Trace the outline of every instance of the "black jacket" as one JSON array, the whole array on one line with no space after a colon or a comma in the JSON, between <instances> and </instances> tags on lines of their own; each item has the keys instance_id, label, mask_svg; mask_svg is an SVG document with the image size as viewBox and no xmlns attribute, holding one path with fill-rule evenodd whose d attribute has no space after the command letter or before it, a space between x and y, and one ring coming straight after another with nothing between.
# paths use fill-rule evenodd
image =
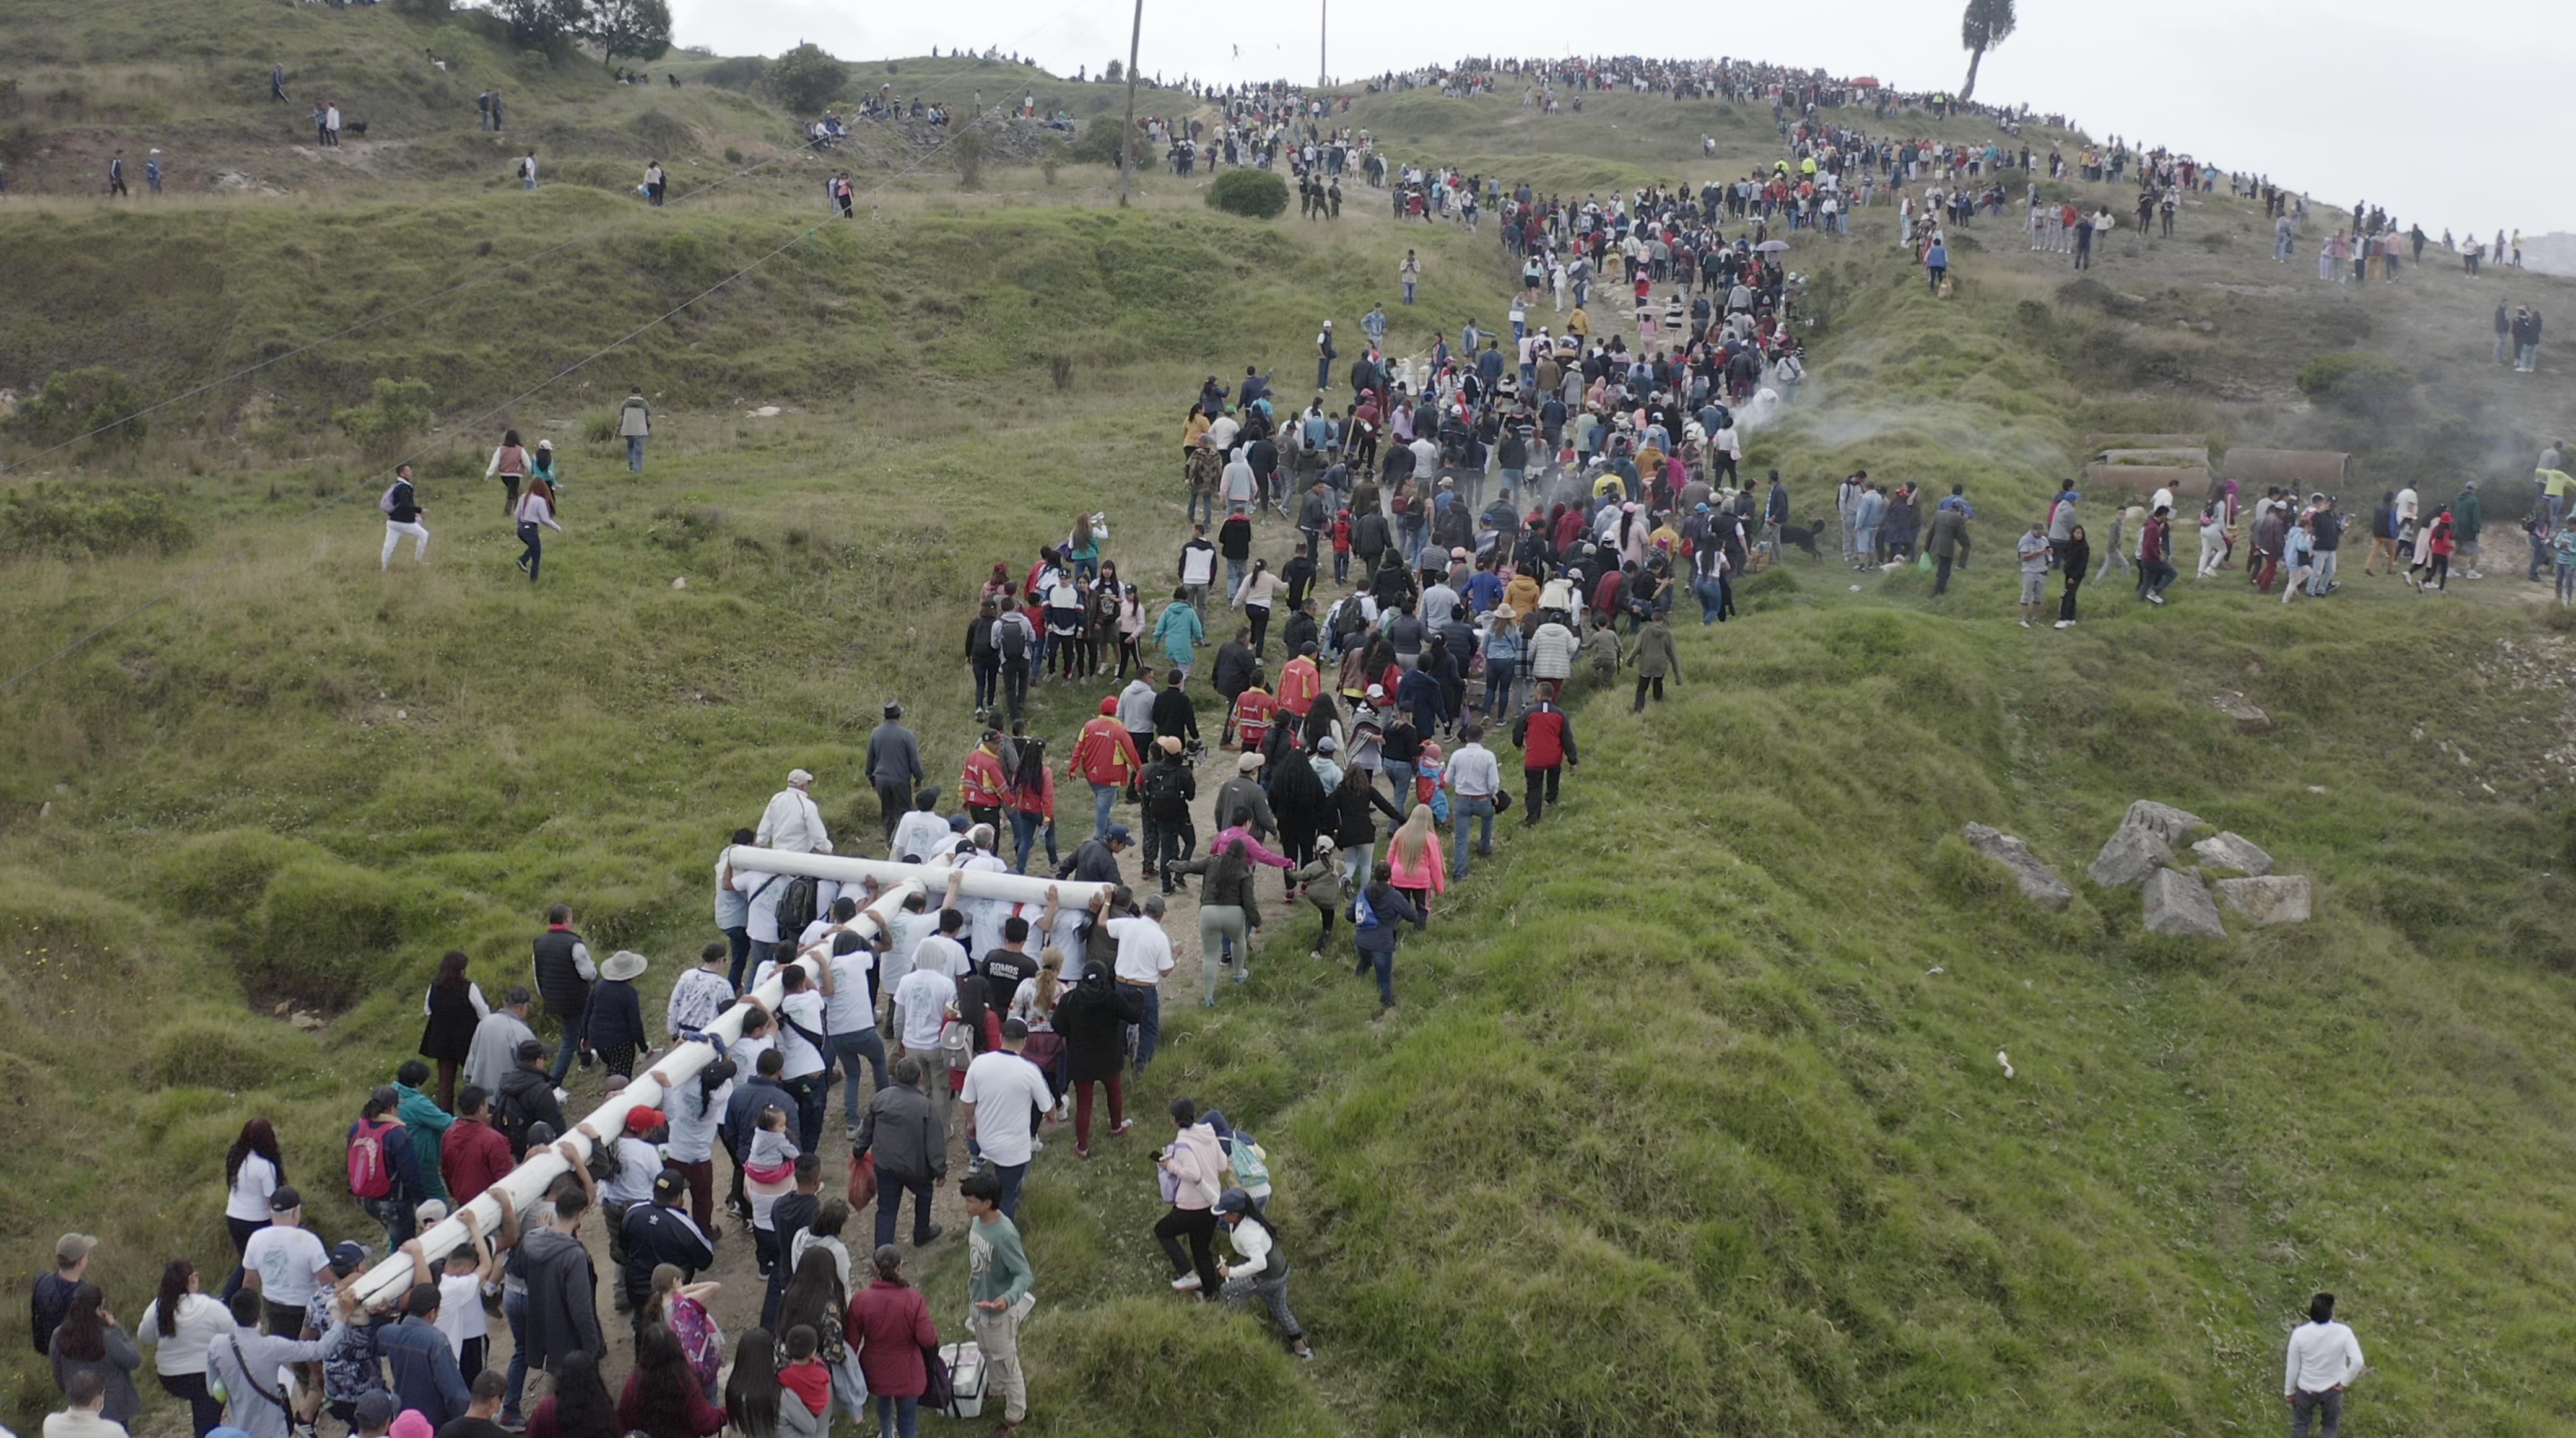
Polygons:
<instances>
[{"instance_id":1,"label":"black jacket","mask_svg":"<svg viewBox=\"0 0 2576 1438\"><path fill-rule=\"evenodd\" d=\"M1147 766L1140 779L1146 815L1159 823L1186 825L1189 819L1188 806L1195 797L1195 776L1177 756L1159 758Z\"/></svg>"},{"instance_id":2,"label":"black jacket","mask_svg":"<svg viewBox=\"0 0 2576 1438\"><path fill-rule=\"evenodd\" d=\"M1231 702L1250 686L1251 676L1259 661L1249 646L1239 640L1229 639L1218 649L1213 668L1213 688Z\"/></svg>"},{"instance_id":3,"label":"black jacket","mask_svg":"<svg viewBox=\"0 0 2576 1438\"><path fill-rule=\"evenodd\" d=\"M1194 703L1183 688L1168 686L1156 693L1152 708L1155 736L1160 737L1168 736L1197 740L1199 736Z\"/></svg>"},{"instance_id":4,"label":"black jacket","mask_svg":"<svg viewBox=\"0 0 2576 1438\"><path fill-rule=\"evenodd\" d=\"M568 928L550 928L535 937L532 946L535 979L547 1014L568 1019L584 1013L592 982L580 975L576 950L587 950L581 936Z\"/></svg>"},{"instance_id":5,"label":"black jacket","mask_svg":"<svg viewBox=\"0 0 2576 1438\"><path fill-rule=\"evenodd\" d=\"M856 1149L875 1154L875 1166L881 1176L895 1181L916 1183L939 1180L946 1173L946 1143L931 1101L920 1089L897 1083L877 1091L863 1116Z\"/></svg>"},{"instance_id":6,"label":"black jacket","mask_svg":"<svg viewBox=\"0 0 2576 1438\"><path fill-rule=\"evenodd\" d=\"M496 1115L504 1120L502 1127L509 1138L514 1155L524 1157L527 1129L533 1123L544 1122L561 1138L569 1127L555 1095L553 1082L543 1067L512 1069L502 1080L493 1103Z\"/></svg>"},{"instance_id":7,"label":"black jacket","mask_svg":"<svg viewBox=\"0 0 2576 1438\"><path fill-rule=\"evenodd\" d=\"M1071 986L1063 992L1052 1025L1064 1042L1067 1082L1101 1082L1119 1073L1125 1063L1122 1026L1142 1020L1145 1000L1141 989L1114 983L1105 977Z\"/></svg>"},{"instance_id":8,"label":"black jacket","mask_svg":"<svg viewBox=\"0 0 2576 1438\"><path fill-rule=\"evenodd\" d=\"M629 1208L623 1228L626 1258L620 1279L630 1304L639 1307L650 1299L653 1269L664 1262L682 1269L685 1282L714 1264L713 1244L683 1208L647 1202Z\"/></svg>"},{"instance_id":9,"label":"black jacket","mask_svg":"<svg viewBox=\"0 0 2576 1438\"><path fill-rule=\"evenodd\" d=\"M1349 771L1331 796L1335 814L1334 837L1336 844L1344 849L1373 844L1376 840L1376 831L1370 812L1372 807L1385 813L1390 820L1400 822L1404 816L1375 786L1366 771Z\"/></svg>"}]
</instances>

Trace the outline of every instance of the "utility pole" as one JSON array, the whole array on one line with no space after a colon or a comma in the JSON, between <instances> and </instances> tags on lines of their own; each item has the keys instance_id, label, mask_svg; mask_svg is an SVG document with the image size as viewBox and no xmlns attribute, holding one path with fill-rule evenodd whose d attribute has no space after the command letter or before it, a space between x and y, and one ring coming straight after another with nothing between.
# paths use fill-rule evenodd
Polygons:
<instances>
[{"instance_id":1,"label":"utility pole","mask_svg":"<svg viewBox=\"0 0 2576 1438\"><path fill-rule=\"evenodd\" d=\"M1127 68L1127 87L1125 121L1120 140L1120 184L1118 204L1122 208L1128 207L1133 158L1135 97L1138 78L1137 69L1141 32L1142 0L1135 0L1130 53Z\"/></svg>"},{"instance_id":2,"label":"utility pole","mask_svg":"<svg viewBox=\"0 0 2576 1438\"><path fill-rule=\"evenodd\" d=\"M1329 85L1327 51L1329 0L1319 0L1319 89Z\"/></svg>"}]
</instances>

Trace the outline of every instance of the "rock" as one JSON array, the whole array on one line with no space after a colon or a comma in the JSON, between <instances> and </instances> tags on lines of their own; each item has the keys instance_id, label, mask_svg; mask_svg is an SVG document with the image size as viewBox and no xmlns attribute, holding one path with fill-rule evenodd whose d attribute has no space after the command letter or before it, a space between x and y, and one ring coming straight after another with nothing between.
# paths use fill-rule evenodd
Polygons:
<instances>
[{"instance_id":1,"label":"rock","mask_svg":"<svg viewBox=\"0 0 2576 1438\"><path fill-rule=\"evenodd\" d=\"M2224 938L2225 929L2208 891L2195 876L2172 869L2158 869L2148 876L2143 887L2143 924L2147 931L2161 935ZM2267 882L2254 880L2233 882Z\"/></svg>"},{"instance_id":2,"label":"rock","mask_svg":"<svg viewBox=\"0 0 2576 1438\"><path fill-rule=\"evenodd\" d=\"M2191 852L2212 867L2231 869L2247 875L2260 876L2271 873L2273 861L2266 851L2231 830L2191 845Z\"/></svg>"},{"instance_id":3,"label":"rock","mask_svg":"<svg viewBox=\"0 0 2576 1438\"><path fill-rule=\"evenodd\" d=\"M2239 733L2250 734L2265 732L2271 728L2273 721L2266 711L2248 701L2243 695L2230 691L2213 695L2210 701L2214 707L2234 720Z\"/></svg>"},{"instance_id":4,"label":"rock","mask_svg":"<svg viewBox=\"0 0 2576 1438\"><path fill-rule=\"evenodd\" d=\"M2195 829L2203 826L2205 822L2199 816L2155 801L2140 800L2132 803L2122 819L2122 827L2143 827L2153 830L2169 845L2181 843Z\"/></svg>"},{"instance_id":5,"label":"rock","mask_svg":"<svg viewBox=\"0 0 2576 1438\"><path fill-rule=\"evenodd\" d=\"M2174 857L2169 843L2155 829L2124 823L2106 842L2087 873L2093 882L2107 888L2122 887L2139 881Z\"/></svg>"},{"instance_id":6,"label":"rock","mask_svg":"<svg viewBox=\"0 0 2576 1438\"><path fill-rule=\"evenodd\" d=\"M1964 830L1964 838L1973 849L2003 865L2012 875L2021 892L2026 898L2051 910L2064 911L2072 900L2072 891L2051 867L2038 859L2025 841L1979 823L1969 823Z\"/></svg>"},{"instance_id":7,"label":"rock","mask_svg":"<svg viewBox=\"0 0 2576 1438\"><path fill-rule=\"evenodd\" d=\"M685 576L675 577L670 587L676 590L684 590L688 587Z\"/></svg>"},{"instance_id":8,"label":"rock","mask_svg":"<svg viewBox=\"0 0 2576 1438\"><path fill-rule=\"evenodd\" d=\"M2221 880L2214 887L2230 909L2245 915L2258 925L2305 922L2310 918L2312 909L2310 880L2303 875L2272 875Z\"/></svg>"},{"instance_id":9,"label":"rock","mask_svg":"<svg viewBox=\"0 0 2576 1438\"><path fill-rule=\"evenodd\" d=\"M282 1018L287 1017L292 1011L291 1001L280 1001L273 1010L274 1016Z\"/></svg>"},{"instance_id":10,"label":"rock","mask_svg":"<svg viewBox=\"0 0 2576 1438\"><path fill-rule=\"evenodd\" d=\"M775 405L765 405L750 411L749 417L769 418L778 416L782 412L780 407Z\"/></svg>"},{"instance_id":11,"label":"rock","mask_svg":"<svg viewBox=\"0 0 2576 1438\"><path fill-rule=\"evenodd\" d=\"M318 1030L322 1025L322 1020L312 1012L300 1011L291 1015L289 1022L294 1028L304 1031Z\"/></svg>"}]
</instances>

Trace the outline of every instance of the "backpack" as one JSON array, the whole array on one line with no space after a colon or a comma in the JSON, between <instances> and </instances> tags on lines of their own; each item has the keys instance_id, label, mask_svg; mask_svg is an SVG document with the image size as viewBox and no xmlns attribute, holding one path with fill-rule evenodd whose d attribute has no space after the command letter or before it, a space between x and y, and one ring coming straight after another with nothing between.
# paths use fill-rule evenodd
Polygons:
<instances>
[{"instance_id":1,"label":"backpack","mask_svg":"<svg viewBox=\"0 0 2576 1438\"><path fill-rule=\"evenodd\" d=\"M346 1158L348 1185L353 1196L362 1199L385 1198L393 1192L394 1182L385 1148L385 1137L400 1124L390 1120L376 1123L359 1120L349 1142Z\"/></svg>"},{"instance_id":2,"label":"backpack","mask_svg":"<svg viewBox=\"0 0 2576 1438\"><path fill-rule=\"evenodd\" d=\"M390 516L396 509L396 495L401 486L401 482L397 481L388 487L379 498L379 511Z\"/></svg>"},{"instance_id":3,"label":"backpack","mask_svg":"<svg viewBox=\"0 0 2576 1438\"><path fill-rule=\"evenodd\" d=\"M1227 1146L1235 1185L1250 1192L1270 1184L1270 1174L1266 1164L1266 1153L1250 1135L1237 1130Z\"/></svg>"},{"instance_id":4,"label":"backpack","mask_svg":"<svg viewBox=\"0 0 2576 1438\"><path fill-rule=\"evenodd\" d=\"M526 1136L531 1120L520 1100L521 1090L505 1090L492 1098L493 1119L491 1124L509 1143L514 1154L523 1156L527 1144Z\"/></svg>"},{"instance_id":5,"label":"backpack","mask_svg":"<svg viewBox=\"0 0 2576 1438\"><path fill-rule=\"evenodd\" d=\"M1356 927L1370 927L1378 924L1377 916L1363 889L1355 889L1349 905L1348 915Z\"/></svg>"},{"instance_id":6,"label":"backpack","mask_svg":"<svg viewBox=\"0 0 2576 1438\"><path fill-rule=\"evenodd\" d=\"M775 913L779 932L800 934L814 919L818 913L817 886L815 879L800 876L794 879L776 902Z\"/></svg>"},{"instance_id":7,"label":"backpack","mask_svg":"<svg viewBox=\"0 0 2576 1438\"><path fill-rule=\"evenodd\" d=\"M998 621L1000 650L1005 661L1014 663L1025 662L1028 650L1028 625L1023 616L1011 615Z\"/></svg>"}]
</instances>

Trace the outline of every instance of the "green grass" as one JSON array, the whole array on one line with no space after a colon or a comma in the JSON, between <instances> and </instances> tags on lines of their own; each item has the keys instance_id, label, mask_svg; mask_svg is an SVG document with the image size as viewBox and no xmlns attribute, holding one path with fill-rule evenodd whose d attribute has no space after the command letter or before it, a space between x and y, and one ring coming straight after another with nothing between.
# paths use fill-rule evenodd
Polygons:
<instances>
[{"instance_id":1,"label":"green grass","mask_svg":"<svg viewBox=\"0 0 2576 1438\"><path fill-rule=\"evenodd\" d=\"M2272 1423L2281 1329L2315 1287L2336 1289L2380 1365L2354 1409L2388 1432L2545 1433L2568 1385L2570 1088L2557 1031L2576 970L2561 769L2564 696L2501 668L2502 648L2558 639L2513 604L2422 600L2348 569L2342 595L2285 611L2228 577L2145 611L2111 583L2068 633L2014 627L2005 544L2095 429L2206 430L2222 445L2333 433L2325 421L2099 366L2152 352L2289 379L2327 328L2295 306L2189 349L2160 332L2226 301L2188 288L2104 305L1963 251L1961 298L1937 304L1885 236L1792 252L1836 289L1810 395L1747 459L1788 473L1804 515L1851 466L1974 495L1980 558L1939 601L1916 574L1866 579L1800 558L1747 584L1745 622L1682 634L1687 683L1639 720L1619 693L1577 700L1585 760L1540 838L1515 832L1399 959L1395 1016L1341 966L1303 960L1311 918L1277 914L1255 983L1211 1013L1179 1002L1140 1117L1187 1091L1263 1136L1320 1365L1294 1367L1252 1321L1180 1310L1162 1293L1141 1163L1041 1163L1026 1208L1045 1309L1028 1342L1046 1432L1107 1436L1230 1426L1258 1434L2201 1433ZM243 1114L270 1113L318 1193L353 1096L413 1047L413 990L441 949L465 947L487 989L513 979L542 905L569 897L593 941L652 953L657 988L702 936L709 854L791 764L810 767L836 829L875 822L855 773L878 704L903 699L943 775L970 739L957 641L978 575L1103 506L1131 578L1161 574L1181 524L1171 443L1201 377L1274 363L1294 399L1314 321L1386 299L1406 244L1432 261L1413 328L1502 313L1509 279L1487 245L1443 227L1240 222L1159 181L1134 212L1057 204L1022 175L989 202L906 196L883 225L835 226L506 419L563 447L572 484L543 587L517 580L474 433L430 437L431 567L375 573L374 473L326 425L378 376L420 376L451 427L798 234L813 220L768 204L644 215L580 185L523 197L443 183L426 202L11 211L0 250L22 304L0 336L0 384L100 362L163 394L596 226L611 232L187 406L130 453L67 452L41 466L61 482L160 494L191 522L185 553L0 558L0 672L12 672L164 587L179 593L0 699L0 926L17 945L0 1124L0 1238L25 1268L65 1226L102 1232L101 1277L129 1313L167 1251L219 1252L213 1173ZM2181 803L2316 880L2316 921L2199 947L2142 937L2135 898L2079 877L2126 803ZM1352 119L1424 155L1537 155L1567 178L1696 174L1697 109L1609 96L1576 122L1418 95L1365 98ZM2022 834L2079 889L2066 915L2034 912L1953 837L1971 819ZM651 471L631 481L584 425L632 377L663 397ZM5 1313L9 1417L24 1426L51 1396ZM2424 410L2370 435L2417 454L2457 393L2435 382ZM1040 687L1034 729L1068 735L1097 693ZM2279 722L2247 737L2206 703L2218 687L2243 691ZM1763 151L1762 113L1723 133L1730 166ZM333 1015L308 1034L271 1013L282 996ZM368 1225L327 1199L316 1216L334 1237Z\"/></svg>"}]
</instances>

